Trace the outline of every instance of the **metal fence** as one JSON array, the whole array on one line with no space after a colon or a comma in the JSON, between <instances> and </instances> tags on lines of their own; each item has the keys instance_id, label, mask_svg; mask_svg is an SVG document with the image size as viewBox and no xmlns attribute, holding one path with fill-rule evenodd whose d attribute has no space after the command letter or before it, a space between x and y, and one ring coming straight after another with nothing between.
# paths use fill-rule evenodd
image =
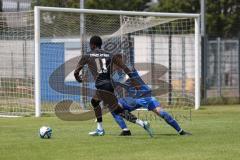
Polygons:
<instances>
[{"instance_id":1,"label":"metal fence","mask_svg":"<svg viewBox=\"0 0 240 160\"><path fill-rule=\"evenodd\" d=\"M26 11L31 10L32 7L31 6L33 1L31 0L0 0L0 8L1 8L3 12L11 12Z\"/></svg>"},{"instance_id":2,"label":"metal fence","mask_svg":"<svg viewBox=\"0 0 240 160\"><path fill-rule=\"evenodd\" d=\"M205 93L204 102L209 104L214 103L239 103L240 89L240 74L239 70L240 66L240 62L239 39L225 39L218 38L211 40L207 40L206 44L205 61L205 65L201 67L205 70L205 77L203 77L204 82Z\"/></svg>"}]
</instances>

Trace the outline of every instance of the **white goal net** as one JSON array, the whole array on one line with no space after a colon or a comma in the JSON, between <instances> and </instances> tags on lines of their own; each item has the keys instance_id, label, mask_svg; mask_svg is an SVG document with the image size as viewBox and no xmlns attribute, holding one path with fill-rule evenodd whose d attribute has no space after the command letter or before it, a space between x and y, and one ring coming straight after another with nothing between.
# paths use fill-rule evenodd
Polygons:
<instances>
[{"instance_id":1,"label":"white goal net","mask_svg":"<svg viewBox=\"0 0 240 160\"><path fill-rule=\"evenodd\" d=\"M91 75L87 69L84 69L84 74L88 76L88 81L80 85L74 80L73 71L76 66L80 56L90 51L89 44L90 37L97 34L103 38L103 49L112 53L121 53L125 55L126 64L130 66L134 66L139 72L144 80L153 90L154 95L166 106L173 107L190 107L197 106L196 101L196 82L196 77L200 75L195 73L199 68L196 63L198 53L198 27L196 27L198 15L190 14L158 14L151 13L145 14L138 12L87 10L52 8L39 7L35 13L35 38L33 33L33 12L21 14L21 18L16 22L23 31L24 29L24 35L20 34L14 35L15 30L11 30L7 33L1 33L0 45L4 45L8 49L0 51L5 53L0 55L2 63L0 64L1 74L0 85L1 91L0 113L33 113L35 110L38 117L42 113L53 113L55 105L63 100L71 100L75 102L71 107L71 110L76 112L84 109L90 109L90 101L95 89ZM35 39L35 49L33 45L33 38ZM3 22L0 28L5 25ZM118 94L120 97L124 94Z\"/></svg>"},{"instance_id":2,"label":"white goal net","mask_svg":"<svg viewBox=\"0 0 240 160\"><path fill-rule=\"evenodd\" d=\"M2 12L0 15L0 79L0 115L11 115L18 114L23 115L30 114L35 112L34 91L34 25L33 12L24 12L12 13Z\"/></svg>"}]
</instances>

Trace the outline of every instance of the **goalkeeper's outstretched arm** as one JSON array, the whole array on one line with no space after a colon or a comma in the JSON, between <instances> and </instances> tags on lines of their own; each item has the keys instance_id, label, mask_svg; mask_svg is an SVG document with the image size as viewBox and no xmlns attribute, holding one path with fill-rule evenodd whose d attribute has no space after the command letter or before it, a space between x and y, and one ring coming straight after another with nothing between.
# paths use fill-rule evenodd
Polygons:
<instances>
[{"instance_id":1,"label":"goalkeeper's outstretched arm","mask_svg":"<svg viewBox=\"0 0 240 160\"><path fill-rule=\"evenodd\" d=\"M140 86L140 84L135 80L133 75L133 71L129 68L127 66L123 61L123 58L121 54L117 54L113 56L112 61L112 66L115 65L119 68L121 68L129 77L131 81L131 83L134 87L138 89Z\"/></svg>"},{"instance_id":2,"label":"goalkeeper's outstretched arm","mask_svg":"<svg viewBox=\"0 0 240 160\"><path fill-rule=\"evenodd\" d=\"M121 54L115 54L112 59L112 66L115 65L119 68L123 69L125 73L129 75L131 72L131 71L126 65L123 61L123 58Z\"/></svg>"}]
</instances>

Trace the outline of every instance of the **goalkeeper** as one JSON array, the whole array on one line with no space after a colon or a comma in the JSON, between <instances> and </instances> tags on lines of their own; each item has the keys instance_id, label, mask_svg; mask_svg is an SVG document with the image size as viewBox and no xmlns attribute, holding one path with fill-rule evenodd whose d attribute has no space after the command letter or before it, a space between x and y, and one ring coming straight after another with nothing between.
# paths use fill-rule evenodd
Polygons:
<instances>
[{"instance_id":1,"label":"goalkeeper","mask_svg":"<svg viewBox=\"0 0 240 160\"><path fill-rule=\"evenodd\" d=\"M192 134L185 131L180 127L178 123L168 112L164 111L160 104L156 99L156 98L151 96L151 90L144 82L140 77L137 71L134 69L131 76L135 80L140 84L141 84L141 87L137 90L132 86L129 78L125 83L115 82L114 82L116 86L120 86L124 88L126 91L127 96L118 100L119 104L126 110L130 112L142 107L148 109L148 110L153 112L158 116L164 119L168 125L169 124L172 127L177 131L179 135L190 135ZM119 135L123 136L127 136L131 135L131 131L127 128L126 124L123 119L119 116L112 112L111 112L115 120L118 124L122 130L121 134Z\"/></svg>"}]
</instances>

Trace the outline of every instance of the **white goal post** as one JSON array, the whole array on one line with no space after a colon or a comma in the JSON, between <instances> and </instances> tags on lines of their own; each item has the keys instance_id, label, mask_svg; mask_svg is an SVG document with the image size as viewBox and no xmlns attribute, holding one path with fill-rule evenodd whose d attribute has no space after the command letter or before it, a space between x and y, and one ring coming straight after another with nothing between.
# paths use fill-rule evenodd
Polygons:
<instances>
[{"instance_id":1,"label":"white goal post","mask_svg":"<svg viewBox=\"0 0 240 160\"><path fill-rule=\"evenodd\" d=\"M41 115L41 108L42 104L41 99L41 64L40 60L41 60L40 56L41 50L40 52L41 36L41 12L48 12L71 13L76 13L80 15L81 14L86 15L84 14L107 15L130 16L137 16L152 17L175 18L189 18L194 19L194 33L193 31L194 37L194 63L194 68L195 66L194 73L194 103L195 109L198 109L200 105L200 54L199 47L200 43L199 32L199 14L194 14L172 13L168 13L146 12L123 11L100 10L84 9L59 8L51 7L35 7L34 9L34 13L35 41L35 108L35 116L38 117ZM56 38L55 41L57 41Z\"/></svg>"}]
</instances>

